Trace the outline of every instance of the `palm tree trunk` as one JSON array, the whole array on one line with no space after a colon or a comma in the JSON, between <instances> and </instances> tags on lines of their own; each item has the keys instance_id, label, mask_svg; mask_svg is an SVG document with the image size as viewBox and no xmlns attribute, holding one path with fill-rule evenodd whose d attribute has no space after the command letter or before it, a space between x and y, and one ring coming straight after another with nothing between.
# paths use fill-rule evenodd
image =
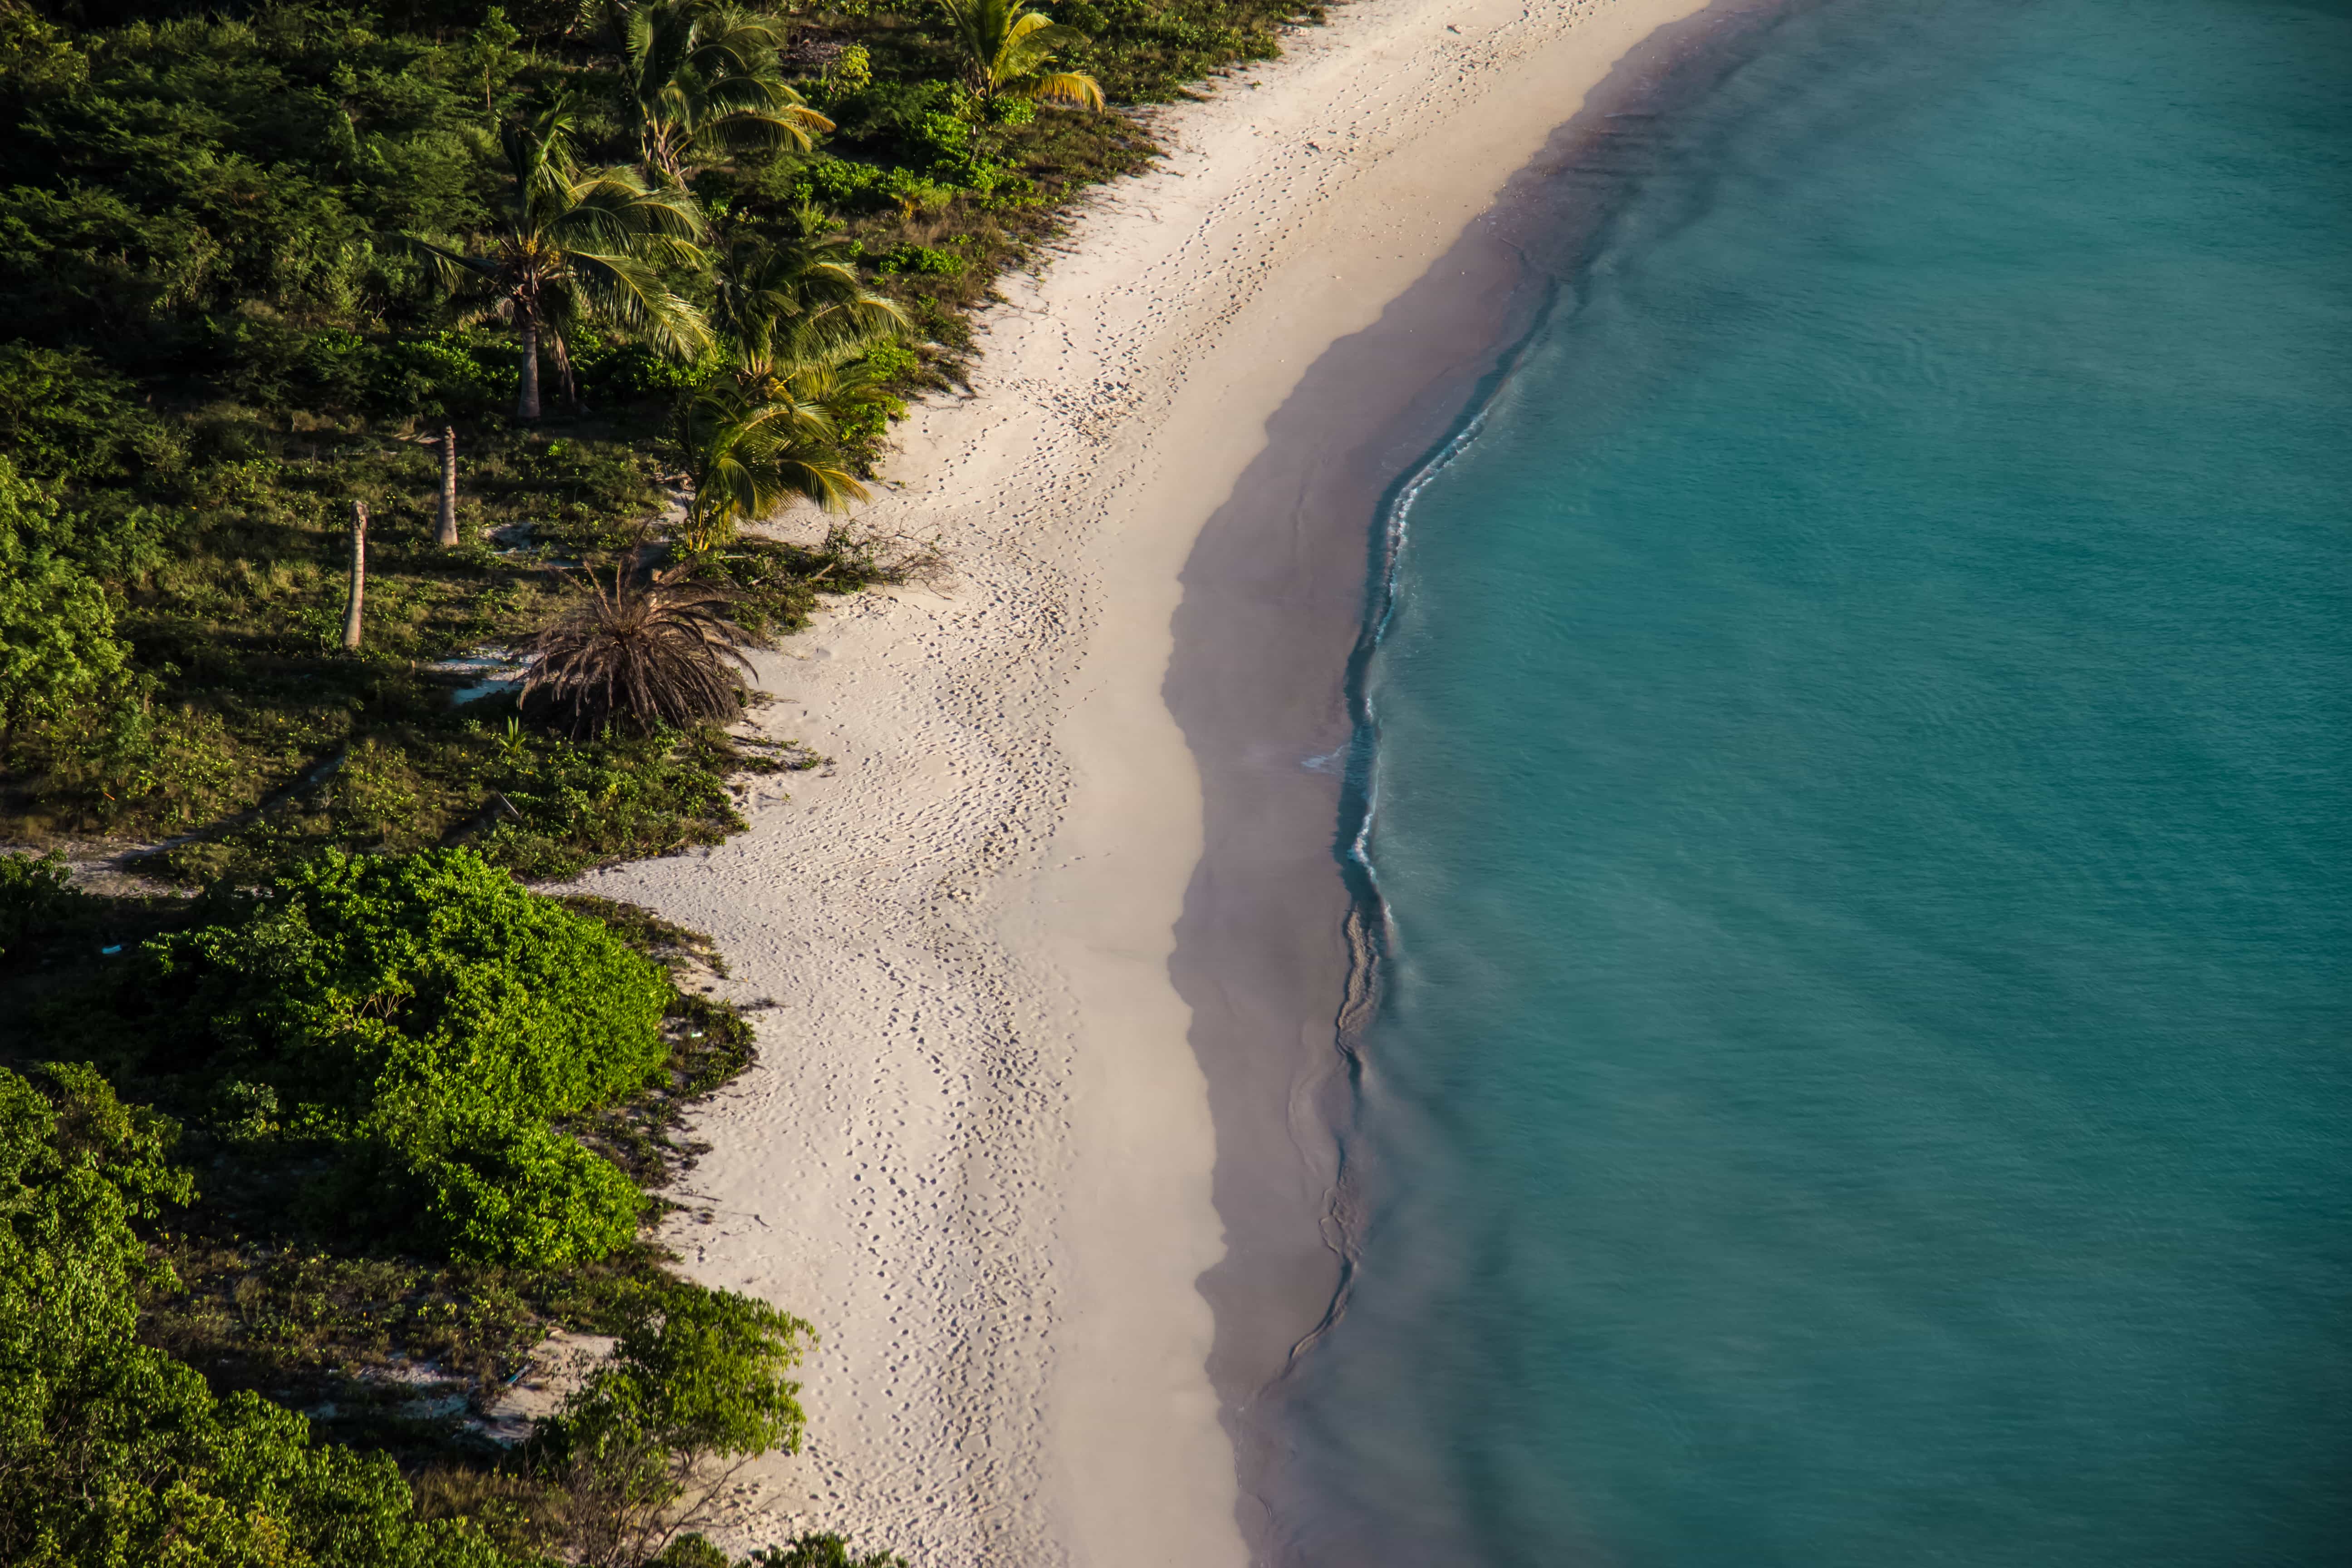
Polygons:
<instances>
[{"instance_id":1,"label":"palm tree trunk","mask_svg":"<svg viewBox=\"0 0 2352 1568\"><path fill-rule=\"evenodd\" d=\"M357 650L361 645L365 580L366 539L369 513L364 502L353 501L351 540L352 549L347 611L343 635L343 647L348 650Z\"/></svg>"},{"instance_id":2,"label":"palm tree trunk","mask_svg":"<svg viewBox=\"0 0 2352 1568\"><path fill-rule=\"evenodd\" d=\"M438 512L438 544L445 549L455 548L459 542L456 514L457 461L454 426L445 426L441 444L441 479Z\"/></svg>"},{"instance_id":3,"label":"palm tree trunk","mask_svg":"<svg viewBox=\"0 0 2352 1568\"><path fill-rule=\"evenodd\" d=\"M536 422L542 415L540 380L539 353L539 325L534 317L525 314L520 322L522 357L520 387L515 416L519 421Z\"/></svg>"}]
</instances>

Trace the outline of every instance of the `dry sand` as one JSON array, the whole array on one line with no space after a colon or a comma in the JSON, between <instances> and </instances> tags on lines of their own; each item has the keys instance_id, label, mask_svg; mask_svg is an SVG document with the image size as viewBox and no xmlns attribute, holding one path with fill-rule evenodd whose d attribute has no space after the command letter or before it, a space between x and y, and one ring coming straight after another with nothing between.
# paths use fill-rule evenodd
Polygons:
<instances>
[{"instance_id":1,"label":"dry sand","mask_svg":"<svg viewBox=\"0 0 2352 1568\"><path fill-rule=\"evenodd\" d=\"M1330 509L1411 459L1414 431L1441 426L1492 344L1517 280L1504 245L1473 225L1622 56L1702 0L1360 0L1288 40L1286 57L1155 119L1167 163L1105 193L1074 226L1065 252L987 318L976 395L918 409L873 523L940 540L955 581L850 598L761 666L767 731L812 744L833 762L754 795L750 832L709 853L614 868L583 884L712 933L733 966L732 995L761 999L761 1063L699 1120L707 1154L673 1237L696 1278L772 1300L817 1324L804 1453L754 1466L714 1535L739 1549L830 1527L929 1567L1244 1563L1265 1527L1235 1469L1256 1470L1251 1400L1328 1302L1336 1271L1318 1226L1328 1205L1330 1142L1312 1107L1345 972L1330 773L1307 764L1345 733L1339 689L1362 584L1368 510Z\"/></svg>"}]
</instances>

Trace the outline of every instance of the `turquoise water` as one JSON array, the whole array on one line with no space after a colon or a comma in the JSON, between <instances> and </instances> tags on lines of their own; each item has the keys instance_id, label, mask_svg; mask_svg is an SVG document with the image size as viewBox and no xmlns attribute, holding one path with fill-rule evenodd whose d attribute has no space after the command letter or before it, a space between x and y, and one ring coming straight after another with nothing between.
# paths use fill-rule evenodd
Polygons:
<instances>
[{"instance_id":1,"label":"turquoise water","mask_svg":"<svg viewBox=\"0 0 2352 1568\"><path fill-rule=\"evenodd\" d=\"M1318 1564L1606 1564L1632 1568L2252 1568L2352 1562L2352 6L2216 0L1828 0L1764 29L1719 86L1642 131L1641 175L1472 437L1410 502L1393 617L1361 680L1376 724L1368 858L1389 911L1385 986L1344 1149L1362 1207L1360 1263L1344 1317L1292 1378L1277 1529L1291 1558Z\"/></svg>"}]
</instances>

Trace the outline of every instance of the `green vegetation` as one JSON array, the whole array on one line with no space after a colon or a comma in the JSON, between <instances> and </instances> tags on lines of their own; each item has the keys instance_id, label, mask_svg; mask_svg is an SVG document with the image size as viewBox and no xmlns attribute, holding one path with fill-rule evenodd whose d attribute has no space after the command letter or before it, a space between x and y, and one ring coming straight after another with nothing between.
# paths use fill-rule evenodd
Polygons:
<instances>
[{"instance_id":1,"label":"green vegetation","mask_svg":"<svg viewBox=\"0 0 2352 1568\"><path fill-rule=\"evenodd\" d=\"M189 884L228 874L252 883L320 847L393 852L460 843L530 876L716 841L736 827L728 781L801 756L742 742L717 716L606 731L520 722L510 688L456 704L467 655L515 648L583 596L552 565L666 562L732 597L729 617L756 641L802 626L819 597L902 575L918 552L840 527L810 548L745 535L747 522L797 501L838 510L860 498L905 397L961 378L971 308L1049 237L1072 195L1153 155L1133 121L1091 104L1163 101L1227 63L1272 55L1278 25L1316 12L1271 0L1064 0L1048 13L1000 0L734 6L694 1L338 4L273 0L0 0L0 286L13 305L0 366L0 840L168 839L150 869ZM352 503L370 509L365 614L356 650L341 639ZM456 454L455 547L438 526L444 427Z\"/></svg>"},{"instance_id":2,"label":"green vegetation","mask_svg":"<svg viewBox=\"0 0 2352 1568\"><path fill-rule=\"evenodd\" d=\"M426 1255L542 1268L604 1258L634 1241L641 1198L624 1174L549 1125L649 1086L668 1057L661 1028L672 987L659 968L628 950L600 925L531 894L467 850L383 860L333 853L294 869L228 918L146 943L134 984L116 992L121 1055L133 1078L169 1074L185 1083L177 1098L222 1106L236 1138L329 1163L309 1187L323 1215L371 1240L391 1237Z\"/></svg>"},{"instance_id":3,"label":"green vegetation","mask_svg":"<svg viewBox=\"0 0 2352 1568\"><path fill-rule=\"evenodd\" d=\"M668 287L665 270L699 268L707 224L691 194L675 185L655 185L629 166L580 168L572 156L581 109L569 93L551 107L499 129L499 177L490 227L462 250L408 237L432 260L441 283L462 296L471 289L484 298L477 314L512 323L518 334L520 384L513 416L522 422L542 417L540 375L542 347L557 370L567 402L579 402L572 360L583 328L594 322L614 327L672 360L688 358L709 343L708 327L691 305Z\"/></svg>"},{"instance_id":4,"label":"green vegetation","mask_svg":"<svg viewBox=\"0 0 2352 1568\"><path fill-rule=\"evenodd\" d=\"M280 1563L351 1564L352 1568L488 1568L501 1560L486 1537L461 1520L430 1527L415 1517L408 1489L390 1458L315 1443L302 1416L247 1393L217 1399L194 1369L138 1341L138 1296L175 1283L133 1227L194 1198L191 1178L165 1160L176 1130L164 1118L123 1104L90 1068L49 1067L37 1083L0 1068L0 1558L24 1565Z\"/></svg>"},{"instance_id":5,"label":"green vegetation","mask_svg":"<svg viewBox=\"0 0 2352 1568\"><path fill-rule=\"evenodd\" d=\"M706 941L623 904L536 896L468 850L388 858L325 853L255 891L220 885L194 899L111 900L74 890L56 860L0 859L0 1006L31 1026L7 1036L0 1102L0 1477L28 1482L0 1494L0 1560L35 1563L513 1565L573 1562L636 1567L669 1551L704 1551L688 1533L740 1462L798 1443L803 1419L792 1374L814 1333L767 1304L677 1280L640 1233L694 1148L679 1140L681 1111L751 1060L748 1020L690 988L719 968ZM503 1448L474 1419L559 1327L609 1333L618 1341L547 1423Z\"/></svg>"},{"instance_id":6,"label":"green vegetation","mask_svg":"<svg viewBox=\"0 0 2352 1568\"><path fill-rule=\"evenodd\" d=\"M1075 195L1154 155L1121 104L1165 101L1229 63L1271 56L1279 25L1320 13L1272 0L934 0L737 5L700 1L0 0L0 842L131 841L148 892L83 891L59 856L0 855L0 1561L47 1565L730 1568L695 1526L737 1465L800 1441L795 1366L814 1335L786 1312L678 1280L646 1230L688 1161L684 1110L752 1060L749 1021L705 994L720 963L705 941L625 905L530 894L517 881L720 841L743 778L819 762L805 747L744 738L743 649L804 626L820 598L929 570L927 549L834 521L814 545L747 531L788 505L839 512L862 499L904 400L964 376L971 309L1048 238ZM557 1416L511 1443L483 1415L559 1329L616 1338ZM821 1531L757 1555L771 1568L904 1568ZM343 637L355 505L369 517L358 646Z\"/></svg>"},{"instance_id":7,"label":"green vegetation","mask_svg":"<svg viewBox=\"0 0 2352 1568\"><path fill-rule=\"evenodd\" d=\"M1100 110L1106 101L1099 83L1086 72L1048 69L1057 54L1089 42L1084 34L1026 6L1023 0L939 0L952 24L963 55L964 76L978 103L992 110L1003 100L1058 102Z\"/></svg>"},{"instance_id":8,"label":"green vegetation","mask_svg":"<svg viewBox=\"0 0 2352 1568\"><path fill-rule=\"evenodd\" d=\"M621 26L621 67L626 116L634 124L639 158L646 167L671 184L683 184L690 172L727 162L734 154L787 147L806 153L813 147L813 133L833 130L832 122L810 108L783 79L777 56L789 36L788 23L777 16L681 0L656 0L628 8Z\"/></svg>"},{"instance_id":9,"label":"green vegetation","mask_svg":"<svg viewBox=\"0 0 2352 1568\"><path fill-rule=\"evenodd\" d=\"M777 1448L796 1453L804 1419L786 1374L797 1363L807 1325L760 1302L719 1291L676 1292L633 1318L620 1336L614 1357L579 1389L545 1429L538 1463L562 1485L579 1514L596 1522L593 1531L574 1531L572 1544L583 1563L622 1568L653 1560L703 1514L744 1461Z\"/></svg>"}]
</instances>

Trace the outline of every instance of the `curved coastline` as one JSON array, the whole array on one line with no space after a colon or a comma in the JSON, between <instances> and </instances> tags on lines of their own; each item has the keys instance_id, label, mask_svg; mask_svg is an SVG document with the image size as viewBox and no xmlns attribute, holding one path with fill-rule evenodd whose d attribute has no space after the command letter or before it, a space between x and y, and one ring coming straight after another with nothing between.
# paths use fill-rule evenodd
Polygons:
<instances>
[{"instance_id":1,"label":"curved coastline","mask_svg":"<svg viewBox=\"0 0 2352 1568\"><path fill-rule=\"evenodd\" d=\"M1348 898L1328 858L1339 778L1298 764L1346 743L1341 678L1362 616L1361 548L1379 479L1339 533L1300 517L1213 524L1254 463L1297 461L1344 485L1401 470L1456 411L1525 301L1517 258L1481 216L1621 58L1705 0L1582 0L1533 12L1511 0L1364 0L1291 41L1289 55L1156 121L1167 164L1111 192L1075 226L1065 256L989 315L973 395L917 409L876 523L940 541L960 580L845 600L809 635L761 662L770 731L812 744L831 765L745 803L751 830L707 854L614 868L590 883L712 933L736 963L738 995L767 998L761 1063L697 1124L709 1149L672 1238L696 1277L782 1302L816 1323L824 1342L805 1369L808 1447L751 1469L716 1538L740 1551L820 1518L935 1563L1241 1563L1271 1552L1260 1394L1332 1299L1325 1077ZM1224 668L1278 710L1276 727L1200 729L1214 694L1171 659L1230 642L1216 616L1247 617L1268 596L1302 639L1295 661ZM1303 368L1373 345L1384 320L1448 339L1373 403L1334 406L1321 445L1291 440ZM1237 778L1267 789L1253 881L1224 876L1239 840L1205 858ZM1220 973L1211 958L1244 931L1273 934ZM1454 286L1395 306L1450 256ZM1223 541L1241 543L1238 576L1211 581Z\"/></svg>"},{"instance_id":2,"label":"curved coastline","mask_svg":"<svg viewBox=\"0 0 2352 1568\"><path fill-rule=\"evenodd\" d=\"M1485 411L1595 248L1623 193L1643 175L1644 127L1731 71L1793 0L1723 0L1661 25L1629 50L1433 266L1365 329L1330 345L1266 424L1267 444L1205 524L1186 565L1164 698L1184 731L1202 776L1204 840L1170 961L1171 979L1190 1007L1217 1132L1215 1197L1228 1251L1201 1279L1218 1327L1210 1365L1244 1487L1240 1516L1255 1561L1294 1560L1293 1521L1315 1507L1286 1484L1279 1405L1288 1371L1345 1310L1355 1261L1355 1183L1346 1138L1364 1068L1356 1037L1378 1009L1387 917L1367 847L1376 811L1370 768L1378 731L1364 681L1392 609L1395 568L1414 493L1475 436Z\"/></svg>"}]
</instances>

